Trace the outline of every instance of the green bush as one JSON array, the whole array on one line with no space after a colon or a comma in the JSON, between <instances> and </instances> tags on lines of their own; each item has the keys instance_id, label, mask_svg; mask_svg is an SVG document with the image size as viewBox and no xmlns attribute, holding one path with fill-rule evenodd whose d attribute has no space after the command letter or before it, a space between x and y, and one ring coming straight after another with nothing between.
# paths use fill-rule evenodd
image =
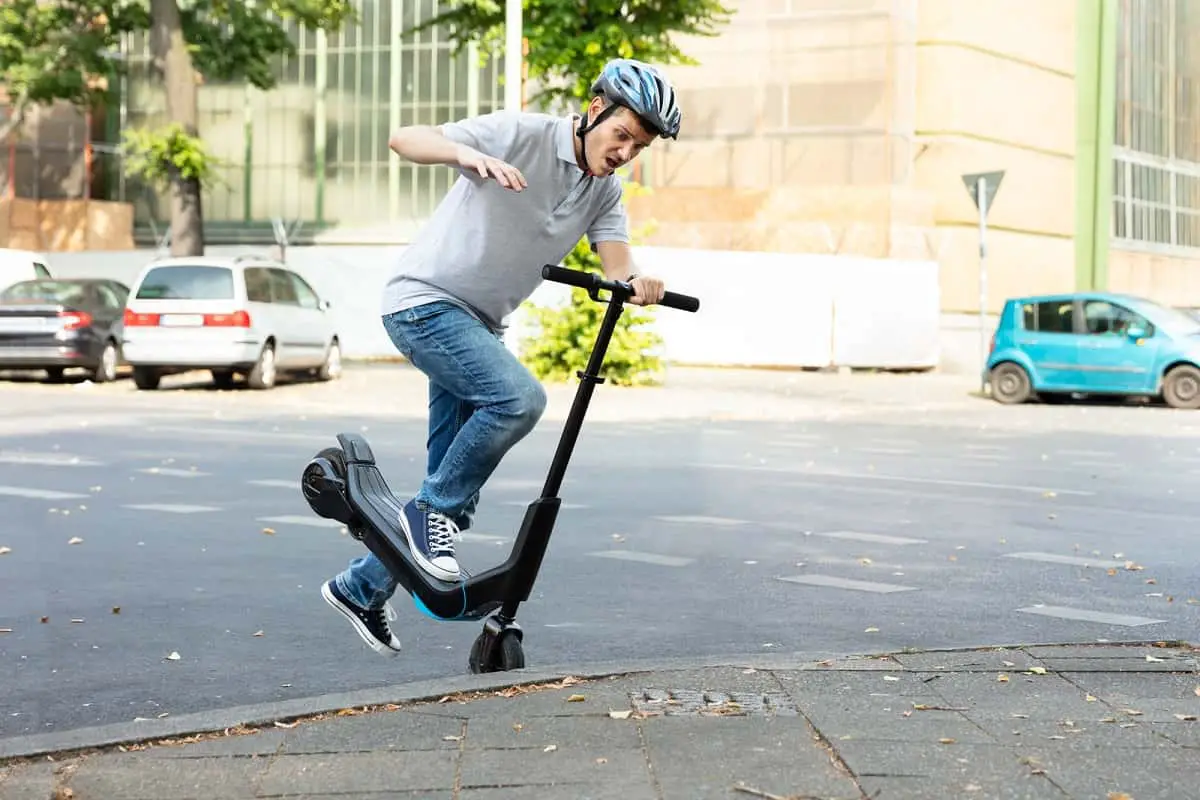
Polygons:
<instances>
[{"instance_id":1,"label":"green bush","mask_svg":"<svg viewBox=\"0 0 1200 800\"><path fill-rule=\"evenodd\" d=\"M592 300L585 289L572 288L569 303L561 306L540 307L528 302L524 305L528 312L532 332L523 338L521 345L521 359L539 379L550 382L572 381L585 368L608 304ZM661 337L648 328L653 319L654 308L626 304L612 337L601 372L610 384L629 386L661 383L663 364L656 352L661 346ZM599 258L590 248L585 238L581 240L563 262L564 267L602 274Z\"/></svg>"}]
</instances>

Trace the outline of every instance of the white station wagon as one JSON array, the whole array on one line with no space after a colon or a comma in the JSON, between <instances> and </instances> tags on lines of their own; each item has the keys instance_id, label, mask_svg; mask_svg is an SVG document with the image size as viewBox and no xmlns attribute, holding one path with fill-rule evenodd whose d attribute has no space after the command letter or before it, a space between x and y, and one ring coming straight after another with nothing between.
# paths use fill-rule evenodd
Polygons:
<instances>
[{"instance_id":1,"label":"white station wagon","mask_svg":"<svg viewBox=\"0 0 1200 800\"><path fill-rule=\"evenodd\" d=\"M281 262L260 256L229 257L175 257L156 260L142 269L129 294L124 313L123 359L133 367L134 382L139 389L157 389L161 376L195 370L209 370L218 387L232 386L234 374L244 375L251 389L272 388L279 372L310 372L323 381L339 378L342 366L339 339L328 313L329 302L321 299L304 279Z\"/></svg>"}]
</instances>

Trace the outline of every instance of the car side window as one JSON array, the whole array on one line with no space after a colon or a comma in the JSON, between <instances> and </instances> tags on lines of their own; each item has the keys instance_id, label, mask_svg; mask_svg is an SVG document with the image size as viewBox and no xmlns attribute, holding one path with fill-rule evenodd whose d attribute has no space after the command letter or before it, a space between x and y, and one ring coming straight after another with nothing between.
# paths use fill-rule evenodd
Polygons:
<instances>
[{"instance_id":1,"label":"car side window","mask_svg":"<svg viewBox=\"0 0 1200 800\"><path fill-rule=\"evenodd\" d=\"M1105 301L1091 300L1084 303L1084 317L1086 325L1086 332L1090 335L1111 335L1124 336L1130 328L1140 328L1145 331L1145 337L1153 336L1154 329L1151 323L1139 314L1125 307Z\"/></svg>"},{"instance_id":2,"label":"car side window","mask_svg":"<svg viewBox=\"0 0 1200 800\"><path fill-rule=\"evenodd\" d=\"M1073 320L1074 312L1074 303L1068 300L1062 301L1045 301L1037 303L1028 303L1023 305L1023 325L1026 330L1036 332L1047 333L1071 334L1075 333Z\"/></svg>"},{"instance_id":3,"label":"car side window","mask_svg":"<svg viewBox=\"0 0 1200 800\"><path fill-rule=\"evenodd\" d=\"M299 302L294 284L289 277L288 272L277 268L271 268L269 271L273 302L298 306Z\"/></svg>"},{"instance_id":4,"label":"car side window","mask_svg":"<svg viewBox=\"0 0 1200 800\"><path fill-rule=\"evenodd\" d=\"M37 262L33 262L35 273L39 279L46 279L51 278L50 272L44 264Z\"/></svg>"},{"instance_id":5,"label":"car side window","mask_svg":"<svg viewBox=\"0 0 1200 800\"><path fill-rule=\"evenodd\" d=\"M124 303L110 287L102 284L98 284L93 288L96 294L102 307L106 310L116 310L122 308Z\"/></svg>"},{"instance_id":6,"label":"car side window","mask_svg":"<svg viewBox=\"0 0 1200 800\"><path fill-rule=\"evenodd\" d=\"M298 300L300 306L306 309L317 310L320 306L320 302L318 297L315 292L305 280L297 274L292 272L287 272L293 284Z\"/></svg>"},{"instance_id":7,"label":"car side window","mask_svg":"<svg viewBox=\"0 0 1200 800\"><path fill-rule=\"evenodd\" d=\"M244 270L244 277L248 302L263 303L272 303L271 286L268 271L264 268L249 267Z\"/></svg>"}]
</instances>

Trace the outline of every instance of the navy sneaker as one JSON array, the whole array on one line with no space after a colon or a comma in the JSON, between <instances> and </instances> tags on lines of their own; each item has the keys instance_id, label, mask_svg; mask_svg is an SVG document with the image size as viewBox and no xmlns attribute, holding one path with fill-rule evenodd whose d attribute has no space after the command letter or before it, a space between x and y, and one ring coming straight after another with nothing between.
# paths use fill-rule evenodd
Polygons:
<instances>
[{"instance_id":1,"label":"navy sneaker","mask_svg":"<svg viewBox=\"0 0 1200 800\"><path fill-rule=\"evenodd\" d=\"M352 624L363 640L376 651L392 657L401 651L401 643L390 629L389 620L395 619L395 614L389 603L378 609L363 609L352 602L339 590L334 580L330 580L322 586L321 595L329 605L343 614Z\"/></svg>"},{"instance_id":2,"label":"navy sneaker","mask_svg":"<svg viewBox=\"0 0 1200 800\"><path fill-rule=\"evenodd\" d=\"M453 582L459 580L461 573L454 554L454 539L459 536L459 529L453 520L438 512L419 508L414 498L402 508L399 520L416 561L430 575L441 580Z\"/></svg>"}]
</instances>

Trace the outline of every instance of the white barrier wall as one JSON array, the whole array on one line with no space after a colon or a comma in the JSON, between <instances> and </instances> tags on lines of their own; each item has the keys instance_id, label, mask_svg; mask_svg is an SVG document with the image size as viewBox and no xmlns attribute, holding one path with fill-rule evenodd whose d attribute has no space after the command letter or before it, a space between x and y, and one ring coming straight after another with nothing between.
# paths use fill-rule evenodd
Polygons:
<instances>
[{"instance_id":1,"label":"white barrier wall","mask_svg":"<svg viewBox=\"0 0 1200 800\"><path fill-rule=\"evenodd\" d=\"M701 298L697 314L658 307L654 327L664 340L664 357L675 363L731 366L838 367L909 369L935 368L938 364L940 312L937 262L897 261L838 256L638 247L634 252L640 271L663 277L669 288ZM286 261L331 302L346 357L361 358L397 355L379 323L379 295L391 267L402 246L322 246L288 248ZM104 276L130 283L154 253L148 251L52 253L49 268L61 276ZM569 288L547 282L531 298L543 306L566 298ZM510 347L514 348L526 326L520 311L511 319ZM212 248L210 255L246 252L246 248Z\"/></svg>"}]
</instances>

